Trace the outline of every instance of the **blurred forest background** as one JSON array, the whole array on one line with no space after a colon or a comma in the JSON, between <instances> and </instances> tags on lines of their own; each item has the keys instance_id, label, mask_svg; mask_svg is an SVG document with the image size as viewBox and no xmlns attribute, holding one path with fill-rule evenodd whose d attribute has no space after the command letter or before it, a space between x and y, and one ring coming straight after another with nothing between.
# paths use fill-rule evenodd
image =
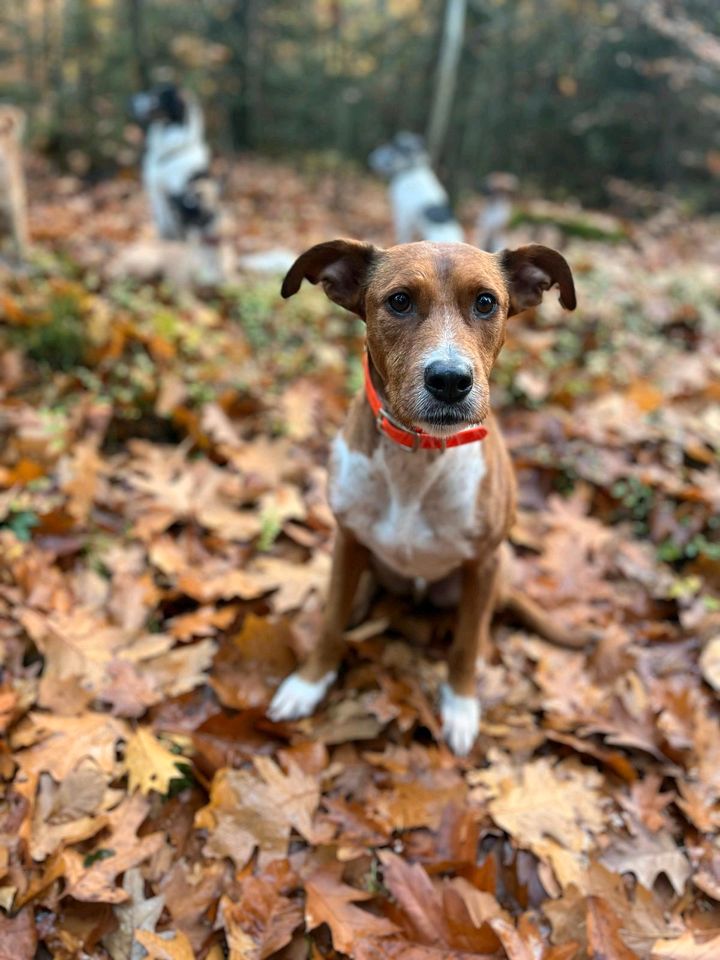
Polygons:
<instances>
[{"instance_id":1,"label":"blurred forest background","mask_svg":"<svg viewBox=\"0 0 720 960\"><path fill-rule=\"evenodd\" d=\"M0 133L0 206L12 193L1 162L14 156L27 175L28 250L21 259L0 261L0 960L339 960L584 960L714 960L720 956L720 51L719 0L0 0L0 102L23 106L30 119L23 154ZM540 308L512 318L493 376L493 399L518 477L518 518L511 535L520 586L566 628L598 633L596 649L554 649L510 622L494 624L497 658L479 677L482 731L469 758L453 757L442 740L436 706L447 663L447 623L398 598L379 596L353 637L341 677L312 719L278 725L264 715L273 692L320 633L335 523L324 496L329 445L362 381L364 326L307 285L288 302L280 297L280 276L248 267L249 255L289 254L338 235L393 242L388 186L366 169L368 151L403 128L426 134L467 238L488 202L477 192L490 170L512 171L521 181L506 244L546 243L561 249L575 276L579 309L565 313L552 290ZM222 206L215 250L230 253L223 283L191 282L200 243L158 239L140 172L144 132L129 121L128 96L151 83L171 80L196 92L204 110Z\"/></svg>"},{"instance_id":2,"label":"blurred forest background","mask_svg":"<svg viewBox=\"0 0 720 960\"><path fill-rule=\"evenodd\" d=\"M316 155L318 164L363 163L370 149L400 128L425 132L435 86L445 7L443 0L83 0L26 0L4 5L0 16L0 96L31 111L32 141L80 174L103 176L137 163L137 133L127 125L127 96L156 79L172 75L199 94L207 114L210 141L218 149ZM456 97L450 105L439 168L455 197L476 188L487 170L507 169L549 198L573 197L599 207L613 199L613 181L618 178L658 190L679 189L694 209L718 209L720 167L720 6L711 0L665 3L653 0L461 0L458 15L463 17Z\"/></svg>"}]
</instances>

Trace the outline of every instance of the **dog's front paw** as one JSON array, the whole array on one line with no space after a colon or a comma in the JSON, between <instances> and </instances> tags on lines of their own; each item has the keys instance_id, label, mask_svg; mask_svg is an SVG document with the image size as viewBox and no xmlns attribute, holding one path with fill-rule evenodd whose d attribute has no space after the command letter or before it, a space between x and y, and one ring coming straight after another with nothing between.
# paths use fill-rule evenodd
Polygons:
<instances>
[{"instance_id":1,"label":"dog's front paw","mask_svg":"<svg viewBox=\"0 0 720 960\"><path fill-rule=\"evenodd\" d=\"M311 715L324 697L337 675L335 671L330 671L318 681L310 682L304 679L296 672L287 677L280 685L274 694L266 715L274 722L294 720Z\"/></svg>"},{"instance_id":2,"label":"dog's front paw","mask_svg":"<svg viewBox=\"0 0 720 960\"><path fill-rule=\"evenodd\" d=\"M440 689L440 707L443 736L451 750L458 756L464 756L468 754L474 743L479 730L480 714L480 707L477 697L464 696L456 694L448 684L443 683Z\"/></svg>"}]
</instances>

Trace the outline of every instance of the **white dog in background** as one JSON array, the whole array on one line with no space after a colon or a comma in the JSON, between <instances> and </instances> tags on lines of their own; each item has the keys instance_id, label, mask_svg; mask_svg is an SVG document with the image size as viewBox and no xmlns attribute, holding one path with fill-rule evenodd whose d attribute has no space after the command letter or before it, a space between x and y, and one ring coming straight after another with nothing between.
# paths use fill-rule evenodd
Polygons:
<instances>
[{"instance_id":1,"label":"white dog in background","mask_svg":"<svg viewBox=\"0 0 720 960\"><path fill-rule=\"evenodd\" d=\"M371 170L389 180L389 189L395 228L396 243L406 243L418 240L438 242L463 242L465 238L463 229L452 213L447 193L432 169L423 139L418 135L407 132L399 132L389 143L381 145L370 154L368 160Z\"/></svg>"},{"instance_id":2,"label":"white dog in background","mask_svg":"<svg viewBox=\"0 0 720 960\"><path fill-rule=\"evenodd\" d=\"M497 252L508 246L507 232L512 218L513 204L518 192L518 179L512 173L496 172L487 175L483 184L483 192L486 198L477 220L477 233L476 242L478 247L492 253Z\"/></svg>"},{"instance_id":3,"label":"white dog in background","mask_svg":"<svg viewBox=\"0 0 720 960\"><path fill-rule=\"evenodd\" d=\"M227 237L227 226L221 214L218 184L209 172L210 151L204 137L204 122L201 108L193 96L169 83L135 95L131 102L132 116L146 131L142 174L158 236L155 241L141 241L120 252L106 271L111 278L132 276L145 281L163 278L175 286L216 286L228 280L233 270L233 253Z\"/></svg>"},{"instance_id":4,"label":"white dog in background","mask_svg":"<svg viewBox=\"0 0 720 960\"><path fill-rule=\"evenodd\" d=\"M145 150L142 166L143 181L149 197L153 218L160 238L183 241L193 234L207 235L211 233L218 214L216 186L209 175L210 152L204 137L204 121L201 107L190 94L178 90L174 85L169 84L135 95L131 102L133 118L146 129Z\"/></svg>"}]
</instances>

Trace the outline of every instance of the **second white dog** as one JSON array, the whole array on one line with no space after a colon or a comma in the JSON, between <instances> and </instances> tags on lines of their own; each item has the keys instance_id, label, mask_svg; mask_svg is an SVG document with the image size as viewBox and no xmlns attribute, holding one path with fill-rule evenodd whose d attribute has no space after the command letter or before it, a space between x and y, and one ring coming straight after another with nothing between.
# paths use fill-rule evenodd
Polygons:
<instances>
[{"instance_id":1,"label":"second white dog","mask_svg":"<svg viewBox=\"0 0 720 960\"><path fill-rule=\"evenodd\" d=\"M436 242L463 242L465 238L462 227L453 215L447 193L434 172L422 138L410 132L399 132L389 143L381 145L370 154L368 161L372 171L389 180L389 190L395 228L395 239L398 244L421 240Z\"/></svg>"},{"instance_id":2,"label":"second white dog","mask_svg":"<svg viewBox=\"0 0 720 960\"><path fill-rule=\"evenodd\" d=\"M217 214L216 202L208 202L208 196L213 194L213 186L209 174L210 152L204 137L204 122L201 107L189 93L180 91L171 84L136 94L132 99L132 111L135 119L146 128L146 141L142 168L143 180L150 202L154 222L161 238L171 240L185 239L192 233L206 234Z\"/></svg>"}]
</instances>

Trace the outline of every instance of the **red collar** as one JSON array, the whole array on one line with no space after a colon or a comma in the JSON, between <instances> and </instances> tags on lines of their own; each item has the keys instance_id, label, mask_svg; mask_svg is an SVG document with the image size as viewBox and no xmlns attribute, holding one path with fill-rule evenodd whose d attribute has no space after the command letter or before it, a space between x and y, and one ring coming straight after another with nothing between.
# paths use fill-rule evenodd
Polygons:
<instances>
[{"instance_id":1,"label":"red collar","mask_svg":"<svg viewBox=\"0 0 720 960\"><path fill-rule=\"evenodd\" d=\"M363 356L365 394L375 417L378 429L394 442L413 451L420 449L444 449L483 440L487 434L487 429L481 425L468 428L446 437L437 437L418 430L407 428L394 419L382 406L382 401L372 381L370 370L369 355L366 349Z\"/></svg>"}]
</instances>

